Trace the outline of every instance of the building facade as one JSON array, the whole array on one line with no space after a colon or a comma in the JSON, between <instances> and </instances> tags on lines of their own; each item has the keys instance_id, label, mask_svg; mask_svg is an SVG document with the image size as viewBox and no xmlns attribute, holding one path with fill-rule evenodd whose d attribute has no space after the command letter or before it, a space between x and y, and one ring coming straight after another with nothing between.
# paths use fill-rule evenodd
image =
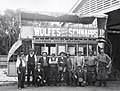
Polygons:
<instances>
[{"instance_id":1,"label":"building facade","mask_svg":"<svg viewBox=\"0 0 120 91\"><path fill-rule=\"evenodd\" d=\"M86 15L101 14L102 13L103 14L116 10L120 8L120 0L82 0L81 2L77 2L79 3L77 4L72 8L70 12L77 13L81 15Z\"/></svg>"},{"instance_id":2,"label":"building facade","mask_svg":"<svg viewBox=\"0 0 120 91\"><path fill-rule=\"evenodd\" d=\"M113 61L113 63L112 63L114 68L120 70L120 60L119 62L120 58L120 50L117 49L120 49L120 39L119 41L120 37L120 0L82 0L82 1L77 3L71 10L70 12L72 12L76 13L81 16L87 16L85 15L89 16L103 14L107 14L108 16L108 18L106 26L106 33L105 40L106 38L105 46L105 50L107 54L109 54Z\"/></svg>"},{"instance_id":3,"label":"building facade","mask_svg":"<svg viewBox=\"0 0 120 91\"><path fill-rule=\"evenodd\" d=\"M106 20L106 17L101 18L93 17L81 17L74 14L76 13L68 14L58 14L57 17L54 17L50 15L52 14L47 15L42 13L37 13L35 16L35 13L23 12L22 11L21 18L21 23L20 38L22 39L23 43L22 47L26 54L27 53L28 53L29 48L31 47L35 49L35 54L36 52L37 56L42 56L42 52L44 51L48 53L48 56L51 56L52 53L55 53L58 57L61 51L62 52L71 52L69 53L73 56L76 56L76 54L78 51L82 51L83 55L82 53L83 56L88 56L89 54L89 50L93 50L94 55L97 55L98 51L98 37L103 37L104 39L104 29L98 27L98 25L101 25L100 21ZM65 22L67 24L64 26L60 26L61 21ZM28 22L27 23L27 24L24 23ZM44 20L44 24L43 22ZM44 18L41 18L42 17Z\"/></svg>"}]
</instances>

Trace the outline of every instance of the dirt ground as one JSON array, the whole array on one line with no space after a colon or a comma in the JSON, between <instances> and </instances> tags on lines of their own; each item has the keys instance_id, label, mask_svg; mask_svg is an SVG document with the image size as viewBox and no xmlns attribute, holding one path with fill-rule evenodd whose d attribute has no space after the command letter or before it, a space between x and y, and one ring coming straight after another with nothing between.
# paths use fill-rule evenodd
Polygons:
<instances>
[{"instance_id":1,"label":"dirt ground","mask_svg":"<svg viewBox=\"0 0 120 91\"><path fill-rule=\"evenodd\" d=\"M96 86L92 87L94 86L79 87L66 87L62 86L58 87L52 86L38 87L38 88L31 86L32 87L27 87L24 89L21 90L24 91L34 91L32 90L37 91L120 91L120 81L110 81L108 82L107 83L108 87L98 87ZM6 74L7 70L6 68L2 68L1 70L0 68L0 91L18 91L17 86L17 77L8 77Z\"/></svg>"}]
</instances>

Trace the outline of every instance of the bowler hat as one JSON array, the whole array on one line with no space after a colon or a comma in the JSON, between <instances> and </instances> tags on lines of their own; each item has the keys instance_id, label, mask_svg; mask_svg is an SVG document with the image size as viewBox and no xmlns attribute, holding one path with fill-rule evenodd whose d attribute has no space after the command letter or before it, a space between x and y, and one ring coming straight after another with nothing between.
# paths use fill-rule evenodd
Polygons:
<instances>
[{"instance_id":1,"label":"bowler hat","mask_svg":"<svg viewBox=\"0 0 120 91\"><path fill-rule=\"evenodd\" d=\"M60 52L60 56L62 54L65 54L65 52Z\"/></svg>"},{"instance_id":2,"label":"bowler hat","mask_svg":"<svg viewBox=\"0 0 120 91\"><path fill-rule=\"evenodd\" d=\"M42 52L42 54L46 53L47 55L47 52Z\"/></svg>"}]
</instances>

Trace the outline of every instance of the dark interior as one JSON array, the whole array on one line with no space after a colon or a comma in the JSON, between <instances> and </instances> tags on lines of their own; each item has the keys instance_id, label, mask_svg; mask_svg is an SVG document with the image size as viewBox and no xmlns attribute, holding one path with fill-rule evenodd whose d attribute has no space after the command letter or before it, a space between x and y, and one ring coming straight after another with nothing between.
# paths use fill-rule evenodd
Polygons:
<instances>
[{"instance_id":1,"label":"dark interior","mask_svg":"<svg viewBox=\"0 0 120 91\"><path fill-rule=\"evenodd\" d=\"M105 49L106 53L108 53L111 57L113 62L113 66L114 68L119 70L120 72L120 9L113 11L109 13L107 13L108 17L107 26L106 36L108 44L106 43Z\"/></svg>"}]
</instances>

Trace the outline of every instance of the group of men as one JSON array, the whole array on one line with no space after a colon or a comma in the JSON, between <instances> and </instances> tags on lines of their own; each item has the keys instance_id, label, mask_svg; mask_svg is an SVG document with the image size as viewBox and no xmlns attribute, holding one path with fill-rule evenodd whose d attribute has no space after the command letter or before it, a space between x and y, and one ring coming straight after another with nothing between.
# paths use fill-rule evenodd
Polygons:
<instances>
[{"instance_id":1,"label":"group of men","mask_svg":"<svg viewBox=\"0 0 120 91\"><path fill-rule=\"evenodd\" d=\"M97 56L93 56L93 52L91 51L89 51L89 55L88 57L84 57L82 56L82 52L80 51L77 52L77 56L73 57L72 58L69 52L66 53L62 52L61 52L59 57L55 57L57 56L53 53L51 57L49 57L47 56L47 52L43 52L41 57L40 57L38 61L37 58L35 54L33 49L31 49L29 54L25 57L23 51L19 56L17 61L16 64L18 75L18 87L19 89L24 88L25 76L26 68L27 70L27 86L30 86L30 84L36 85L37 87L47 85L47 86L52 85L58 86L62 85L67 86L76 86L80 85L81 86L85 86L86 84L90 85L94 85L97 79L99 83L98 86L101 86L103 82L104 86L106 86L107 73L107 69L108 69L111 63L111 61L110 57L106 54L105 54L103 49L101 49L101 53ZM32 83L30 80L30 76L32 76ZM25 65L26 64L28 65Z\"/></svg>"}]
</instances>

